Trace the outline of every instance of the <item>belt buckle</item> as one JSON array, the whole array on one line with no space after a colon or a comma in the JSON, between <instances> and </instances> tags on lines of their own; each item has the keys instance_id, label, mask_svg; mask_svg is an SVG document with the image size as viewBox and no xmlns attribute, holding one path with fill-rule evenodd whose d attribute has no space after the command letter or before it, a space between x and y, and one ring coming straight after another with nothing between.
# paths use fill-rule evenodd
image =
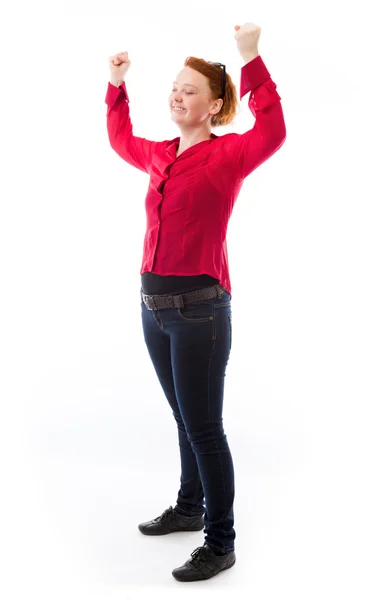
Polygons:
<instances>
[{"instance_id":1,"label":"belt buckle","mask_svg":"<svg viewBox=\"0 0 365 600\"><path fill-rule=\"evenodd\" d=\"M156 310L156 307L155 302L153 297L149 295L142 292L142 300L146 306L148 310Z\"/></svg>"},{"instance_id":2,"label":"belt buckle","mask_svg":"<svg viewBox=\"0 0 365 600\"><path fill-rule=\"evenodd\" d=\"M154 311L152 310L157 310L157 308L155 302L155 298L154 300L153 296L147 296L149 300L148 301L150 305L149 307L148 305L148 309ZM150 307L151 305L151 309Z\"/></svg>"}]
</instances>

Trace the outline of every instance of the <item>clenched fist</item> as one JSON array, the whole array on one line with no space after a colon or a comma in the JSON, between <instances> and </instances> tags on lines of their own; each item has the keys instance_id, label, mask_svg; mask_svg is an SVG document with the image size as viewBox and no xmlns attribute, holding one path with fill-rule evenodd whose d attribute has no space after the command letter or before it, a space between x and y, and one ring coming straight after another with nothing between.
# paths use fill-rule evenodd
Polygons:
<instances>
[{"instance_id":1,"label":"clenched fist","mask_svg":"<svg viewBox=\"0 0 365 600\"><path fill-rule=\"evenodd\" d=\"M109 64L111 75L110 82L118 87L123 83L126 74L131 64L131 62L128 57L128 52L122 52L110 57L109 58Z\"/></svg>"},{"instance_id":2,"label":"clenched fist","mask_svg":"<svg viewBox=\"0 0 365 600\"><path fill-rule=\"evenodd\" d=\"M257 25L253 23L246 23L242 26L236 25L235 28L236 32L234 37L237 41L237 46L239 51L241 55L246 61L250 60L254 58L259 55L258 48L258 44L261 32L261 28Z\"/></svg>"}]
</instances>

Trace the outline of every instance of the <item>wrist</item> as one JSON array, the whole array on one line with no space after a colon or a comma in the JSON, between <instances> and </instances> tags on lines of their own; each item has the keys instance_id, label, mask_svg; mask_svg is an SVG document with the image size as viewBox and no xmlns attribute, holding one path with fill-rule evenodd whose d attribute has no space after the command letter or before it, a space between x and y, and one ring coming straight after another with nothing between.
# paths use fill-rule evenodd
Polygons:
<instances>
[{"instance_id":1,"label":"wrist","mask_svg":"<svg viewBox=\"0 0 365 600\"><path fill-rule=\"evenodd\" d=\"M124 83L124 80L120 80L110 79L109 82L113 85L118 88Z\"/></svg>"},{"instance_id":2,"label":"wrist","mask_svg":"<svg viewBox=\"0 0 365 600\"><path fill-rule=\"evenodd\" d=\"M241 54L242 57L244 62L246 64L254 59L259 56L259 52L257 51L253 51L249 52L246 52Z\"/></svg>"}]
</instances>

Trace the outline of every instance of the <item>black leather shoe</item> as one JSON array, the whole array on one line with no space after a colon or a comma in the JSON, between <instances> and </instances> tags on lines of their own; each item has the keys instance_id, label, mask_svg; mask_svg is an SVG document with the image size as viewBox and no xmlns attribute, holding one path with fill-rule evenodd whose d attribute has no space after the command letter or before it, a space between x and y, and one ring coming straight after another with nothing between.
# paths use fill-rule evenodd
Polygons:
<instances>
[{"instance_id":1,"label":"black leather shoe","mask_svg":"<svg viewBox=\"0 0 365 600\"><path fill-rule=\"evenodd\" d=\"M182 582L204 580L208 579L216 575L222 571L230 568L235 564L236 560L235 552L233 551L221 556L215 554L213 550L205 542L204 546L198 547L191 555L192 558L185 562L184 565L173 570L172 574L177 580Z\"/></svg>"},{"instance_id":2,"label":"black leather shoe","mask_svg":"<svg viewBox=\"0 0 365 600\"><path fill-rule=\"evenodd\" d=\"M188 516L183 515L170 506L170 507L163 512L159 517L150 521L138 525L139 530L146 535L163 535L174 532L183 531L201 531L204 527L204 515Z\"/></svg>"}]
</instances>

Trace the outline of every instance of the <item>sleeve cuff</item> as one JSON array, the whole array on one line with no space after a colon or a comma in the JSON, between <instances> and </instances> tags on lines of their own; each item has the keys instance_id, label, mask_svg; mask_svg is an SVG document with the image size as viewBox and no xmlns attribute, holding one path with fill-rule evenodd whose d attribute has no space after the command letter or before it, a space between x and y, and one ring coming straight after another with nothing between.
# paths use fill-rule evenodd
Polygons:
<instances>
[{"instance_id":1,"label":"sleeve cuff","mask_svg":"<svg viewBox=\"0 0 365 600\"><path fill-rule=\"evenodd\" d=\"M269 72L264 63L260 55L255 58L246 64L241 68L240 95L241 100L249 91L251 91L266 81L271 77Z\"/></svg>"},{"instance_id":2,"label":"sleeve cuff","mask_svg":"<svg viewBox=\"0 0 365 600\"><path fill-rule=\"evenodd\" d=\"M114 105L118 98L129 101L129 97L127 92L125 80L118 88L109 82L108 81L108 85L105 99L105 103L111 107Z\"/></svg>"}]
</instances>

